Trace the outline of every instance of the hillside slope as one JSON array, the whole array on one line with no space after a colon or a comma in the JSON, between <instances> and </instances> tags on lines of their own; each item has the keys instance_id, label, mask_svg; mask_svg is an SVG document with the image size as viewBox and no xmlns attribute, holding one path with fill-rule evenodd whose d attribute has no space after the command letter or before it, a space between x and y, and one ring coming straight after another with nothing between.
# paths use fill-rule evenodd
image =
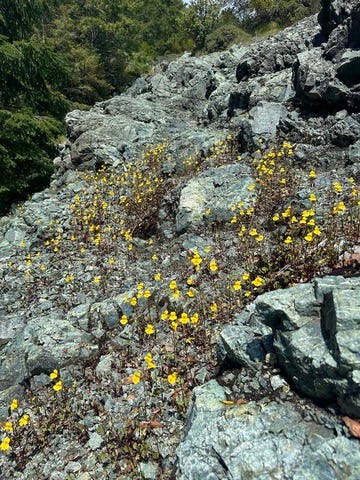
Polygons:
<instances>
[{"instance_id":1,"label":"hillside slope","mask_svg":"<svg viewBox=\"0 0 360 480\"><path fill-rule=\"evenodd\" d=\"M39 193L1 222L0 260L1 316L0 414L4 422L0 462L3 478L35 479L144 478L214 479L271 478L359 478L357 447L359 403L359 281L358 277L360 117L359 90L360 6L355 2L323 1L319 19L311 17L267 40L201 57L185 55L175 62L163 63L121 95L95 105L89 112L75 111L67 114L68 138L55 162L56 171L49 189Z\"/></svg>"}]
</instances>

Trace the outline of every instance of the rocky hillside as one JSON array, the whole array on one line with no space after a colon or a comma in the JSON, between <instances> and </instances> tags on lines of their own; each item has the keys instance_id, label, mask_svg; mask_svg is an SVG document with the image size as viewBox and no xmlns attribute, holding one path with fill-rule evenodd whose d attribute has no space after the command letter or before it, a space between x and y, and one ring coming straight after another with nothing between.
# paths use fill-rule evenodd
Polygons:
<instances>
[{"instance_id":1,"label":"rocky hillside","mask_svg":"<svg viewBox=\"0 0 360 480\"><path fill-rule=\"evenodd\" d=\"M237 479L359 479L360 357L359 205L360 113L360 7L357 1L323 0L320 14L261 42L201 57L183 56L174 62L163 63L121 95L95 105L90 111L75 111L67 114L68 138L55 161L56 171L50 187L36 195L0 222L0 350L1 478L8 479Z\"/></svg>"}]
</instances>

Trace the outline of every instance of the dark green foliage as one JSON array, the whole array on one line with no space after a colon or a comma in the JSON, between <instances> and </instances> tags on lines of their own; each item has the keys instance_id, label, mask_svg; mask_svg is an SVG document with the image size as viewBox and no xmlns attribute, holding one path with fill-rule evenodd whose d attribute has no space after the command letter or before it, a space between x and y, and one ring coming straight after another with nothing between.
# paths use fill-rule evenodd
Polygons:
<instances>
[{"instance_id":1,"label":"dark green foliage","mask_svg":"<svg viewBox=\"0 0 360 480\"><path fill-rule=\"evenodd\" d=\"M46 185L53 170L52 162L55 152L55 140L61 133L63 128L61 122L56 120L52 117L41 117L35 114L29 109L22 109L14 113L7 110L0 110L0 213L4 213L12 201L21 199L27 194L42 188Z\"/></svg>"},{"instance_id":2,"label":"dark green foliage","mask_svg":"<svg viewBox=\"0 0 360 480\"><path fill-rule=\"evenodd\" d=\"M56 140L64 128L61 119L69 107L69 103L61 92L67 83L68 67L63 57L46 44L31 38L31 32L35 23L39 21L44 10L42 1L6 1L0 0L0 83L1 87L0 96L0 213L4 213L13 200L22 199L27 194L46 185L52 172L52 161L55 151Z\"/></svg>"},{"instance_id":3,"label":"dark green foliage","mask_svg":"<svg viewBox=\"0 0 360 480\"><path fill-rule=\"evenodd\" d=\"M69 106L60 90L66 84L68 68L63 58L46 45L33 42L22 41L8 42L5 37L0 37L0 83L3 87L0 93L0 107L18 108L25 106L30 106L40 113L50 113L58 117L63 116Z\"/></svg>"},{"instance_id":4,"label":"dark green foliage","mask_svg":"<svg viewBox=\"0 0 360 480\"><path fill-rule=\"evenodd\" d=\"M10 41L25 39L31 34L35 25L38 24L47 7L47 3L52 3L42 0L0 0L0 34L7 36Z\"/></svg>"},{"instance_id":5,"label":"dark green foliage","mask_svg":"<svg viewBox=\"0 0 360 480\"><path fill-rule=\"evenodd\" d=\"M69 89L65 92L71 100L79 103L90 104L107 97L114 92L119 93L135 78L148 70L158 57L174 53L179 53L188 47L189 40L184 34L177 19L184 8L182 0L126 0L80 1L68 0L57 9L53 9L52 14L43 31L38 32L38 36L45 35L46 42L65 55L72 68Z\"/></svg>"},{"instance_id":6,"label":"dark green foliage","mask_svg":"<svg viewBox=\"0 0 360 480\"><path fill-rule=\"evenodd\" d=\"M233 24L229 23L230 24L224 24L208 35L206 37L204 46L207 52L213 52L223 50L232 44L237 43L244 43L250 40L252 37L247 33L239 27Z\"/></svg>"}]
</instances>

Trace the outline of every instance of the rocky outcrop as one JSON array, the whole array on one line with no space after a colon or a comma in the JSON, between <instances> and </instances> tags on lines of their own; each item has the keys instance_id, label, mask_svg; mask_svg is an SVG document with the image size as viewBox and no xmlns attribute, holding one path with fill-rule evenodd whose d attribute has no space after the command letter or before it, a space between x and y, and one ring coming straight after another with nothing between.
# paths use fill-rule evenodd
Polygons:
<instances>
[{"instance_id":1,"label":"rocky outcrop","mask_svg":"<svg viewBox=\"0 0 360 480\"><path fill-rule=\"evenodd\" d=\"M49 383L49 373L57 367L68 384L77 377L88 405L100 405L98 410L84 412L79 426L88 434L72 443L59 434L15 477L21 479L38 478L40 469L44 478L63 478L67 471L84 468L83 478L114 478L104 440L103 415L110 416L117 444L127 415L143 410L157 428L156 412L161 411L170 427L156 439L162 445L168 479L175 462L174 449L184 425L172 404L177 399L166 392L160 406L145 407L138 397L154 399L141 383L136 397L131 380L134 362L127 352L132 341L140 346L135 359L144 358L146 343L131 324L133 309L128 300L135 295L139 279L146 282L153 295L150 305L143 299L138 302L138 313L155 320L172 301L178 310L188 307L189 298L171 299L168 286L180 265L185 278L191 265L182 266L190 252L199 251L204 258L208 248L224 253L222 269L242 275L233 238L220 226L232 218L231 207L241 201L246 208L253 204L251 171L235 159L239 154L246 157L268 142L286 139L296 145L293 167L301 176L307 163L320 169L314 185L319 191L330 183L329 170L338 178L359 175L360 143L359 4L352 1L323 0L319 22L315 16L260 42L201 57L185 54L176 61L164 62L150 74L137 80L124 94L97 104L87 112L75 111L67 114L68 138L55 161L56 173L48 190L38 193L0 224L0 285L2 295L0 309L0 417L6 418L10 400ZM356 444L336 413L360 417L359 382L359 280L332 277L259 296L246 310L237 313L222 332L218 355L223 367L218 379L195 389L184 440L178 449L178 479L307 478L359 478ZM168 141L170 149L162 170L173 182L168 194L161 199L152 232L132 232L131 246L122 232L99 253L95 248L72 249L72 233L80 234L82 248L88 241L79 224L85 219L75 221L69 207L85 190L92 196L94 187L84 172L96 170L103 164L111 165L117 172L126 175L129 162L149 145ZM200 352L190 344L188 381L204 382L210 375L212 360L210 352L204 365L192 365ZM215 161L229 132L236 140L231 161L221 166ZM147 478L161 478L155 462L143 462L138 473ZM159 330L157 340L171 358L174 347ZM208 166L200 172L183 161L200 158ZM212 292L212 272L208 269L205 276L211 280L198 294L210 297ZM299 393L328 405L326 411L301 397ZM159 283L154 279L153 264L166 273ZM201 235L201 228L216 222L217 228L208 235ZM0 465L9 479L15 471L5 461ZM118 333L119 317L127 315L129 322ZM99 270L103 281L100 291L96 285ZM56 257L58 239L64 250ZM161 253L154 256L153 242ZM109 260L117 264L110 273ZM79 454L79 462L68 461ZM115 209L113 218L121 222Z\"/></svg>"},{"instance_id":2,"label":"rocky outcrop","mask_svg":"<svg viewBox=\"0 0 360 480\"><path fill-rule=\"evenodd\" d=\"M194 390L194 400L190 411L189 426L185 439L176 451L179 458L177 478L182 480L205 479L211 478L225 480L252 478L256 479L289 478L296 480L307 478L317 479L330 478L355 480L360 475L357 441L338 436L334 432L337 428L338 432L342 428L329 420L325 426L316 425L310 420L311 414L308 405L296 402L280 403L268 399L262 402L236 403L236 398L232 405L223 405L227 397L226 389L214 382L209 383Z\"/></svg>"},{"instance_id":3,"label":"rocky outcrop","mask_svg":"<svg viewBox=\"0 0 360 480\"><path fill-rule=\"evenodd\" d=\"M257 150L259 137L268 140L281 137L298 144L298 159L303 163L305 158L312 164L330 149L335 163L345 159L358 171L349 149L356 141L357 130L344 144L333 130L342 130L345 124L358 124L360 73L358 47L359 5L350 1L344 2L324 1L319 16L320 26L316 17L309 18L271 38L249 46L233 46L227 51L198 58L186 54L178 60L163 64L147 77L138 79L125 94L98 104L88 112L74 111L67 116L68 134L71 144L71 163L81 169L105 163L117 166L125 162L150 142L155 143L171 136L173 157L190 155L197 151L204 155L209 147L229 127L237 132L240 148L243 152ZM329 125L335 127L329 133ZM312 124L316 124L315 132Z\"/></svg>"},{"instance_id":4,"label":"rocky outcrop","mask_svg":"<svg viewBox=\"0 0 360 480\"><path fill-rule=\"evenodd\" d=\"M360 341L359 318L360 279L345 279L341 277L326 277L315 280L314 284L299 285L285 290L267 293L258 297L247 313L243 313L238 319L237 325L226 327L221 334L223 352L228 359L238 364L258 368L265 359L266 355L274 349L280 366L288 379L297 389L310 398L332 402L337 401L343 413L356 417L360 417L360 384L358 380L360 363L359 349Z\"/></svg>"},{"instance_id":5,"label":"rocky outcrop","mask_svg":"<svg viewBox=\"0 0 360 480\"><path fill-rule=\"evenodd\" d=\"M360 280L337 277L325 277L314 282L261 295L238 316L235 324L225 327L222 332L219 352L222 362L230 364L233 369L221 375L217 382L213 381L194 389L185 438L177 449L178 461L177 479L210 478L228 479L286 477L294 479L311 478L356 479L360 473L359 458L352 457L357 440L344 438L341 433L343 426L320 409L297 397L289 388L288 382L309 398L331 402L337 400L340 410L356 419L360 416L359 349ZM287 381L281 378L274 367L277 362Z\"/></svg>"}]
</instances>

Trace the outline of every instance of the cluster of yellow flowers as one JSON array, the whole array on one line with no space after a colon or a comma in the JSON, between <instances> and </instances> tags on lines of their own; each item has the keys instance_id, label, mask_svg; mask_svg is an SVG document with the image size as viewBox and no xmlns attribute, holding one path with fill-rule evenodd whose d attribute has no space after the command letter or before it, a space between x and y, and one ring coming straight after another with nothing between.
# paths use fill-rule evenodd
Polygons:
<instances>
[{"instance_id":1,"label":"cluster of yellow flowers","mask_svg":"<svg viewBox=\"0 0 360 480\"><path fill-rule=\"evenodd\" d=\"M232 285L232 289L237 292L244 291L243 295L246 297L250 297L253 293L251 286L257 288L264 286L266 282L264 278L258 275L251 280L251 276L249 272L245 272L240 279L234 281Z\"/></svg>"},{"instance_id":2,"label":"cluster of yellow flowers","mask_svg":"<svg viewBox=\"0 0 360 480\"><path fill-rule=\"evenodd\" d=\"M5 435L2 439L0 443L0 451L7 452L11 451L11 435L14 434L18 427L24 427L29 424L30 418L29 414L23 412L18 414L16 413L19 408L19 403L17 399L13 399L9 407L12 416L15 416L15 418L7 421L3 424L3 431L7 433Z\"/></svg>"}]
</instances>

